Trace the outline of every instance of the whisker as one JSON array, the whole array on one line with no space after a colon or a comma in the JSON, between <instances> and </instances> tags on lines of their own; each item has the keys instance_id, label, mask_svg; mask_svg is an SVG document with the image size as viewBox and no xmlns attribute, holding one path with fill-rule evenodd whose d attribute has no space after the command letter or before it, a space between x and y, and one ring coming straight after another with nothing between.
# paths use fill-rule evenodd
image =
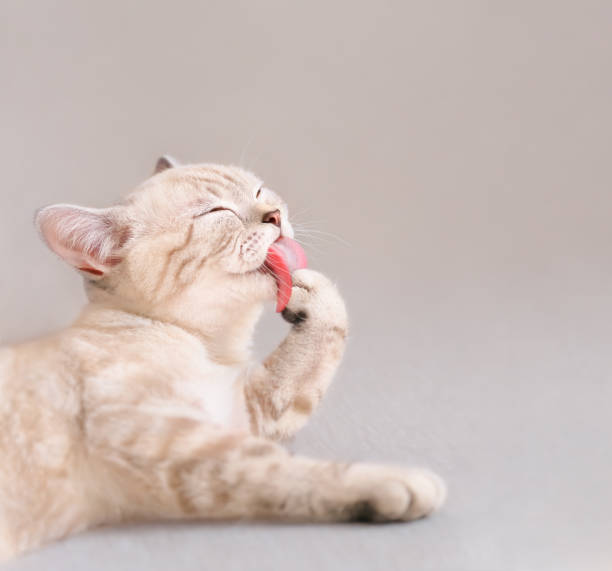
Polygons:
<instances>
[{"instance_id":1,"label":"whisker","mask_svg":"<svg viewBox=\"0 0 612 571\"><path fill-rule=\"evenodd\" d=\"M343 238L333 233L318 230L314 229L301 229L297 228L299 229L295 229L295 234L323 240L326 238L330 238L335 240L348 247L353 246Z\"/></svg>"}]
</instances>

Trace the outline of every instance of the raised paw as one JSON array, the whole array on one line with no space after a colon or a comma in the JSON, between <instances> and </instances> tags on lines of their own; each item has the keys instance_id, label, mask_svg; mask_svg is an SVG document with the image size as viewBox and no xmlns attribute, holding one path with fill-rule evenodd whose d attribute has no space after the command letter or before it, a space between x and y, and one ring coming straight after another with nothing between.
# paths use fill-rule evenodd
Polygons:
<instances>
[{"instance_id":1,"label":"raised paw","mask_svg":"<svg viewBox=\"0 0 612 571\"><path fill-rule=\"evenodd\" d=\"M287 306L282 314L284 319L296 326L307 323L310 325L321 324L346 330L347 318L345 305L335 285L324 275L316 271L308 269L296 270L292 275L293 284L291 297Z\"/></svg>"}]
</instances>

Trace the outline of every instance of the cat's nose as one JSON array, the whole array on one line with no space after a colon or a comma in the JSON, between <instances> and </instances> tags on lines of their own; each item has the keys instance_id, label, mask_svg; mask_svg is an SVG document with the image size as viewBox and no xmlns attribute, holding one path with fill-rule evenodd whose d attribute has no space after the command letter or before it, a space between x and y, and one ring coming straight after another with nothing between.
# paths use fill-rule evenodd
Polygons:
<instances>
[{"instance_id":1,"label":"cat's nose","mask_svg":"<svg viewBox=\"0 0 612 571\"><path fill-rule=\"evenodd\" d=\"M281 226L281 214L279 209L265 213L262 220L263 223L271 223L279 227Z\"/></svg>"}]
</instances>

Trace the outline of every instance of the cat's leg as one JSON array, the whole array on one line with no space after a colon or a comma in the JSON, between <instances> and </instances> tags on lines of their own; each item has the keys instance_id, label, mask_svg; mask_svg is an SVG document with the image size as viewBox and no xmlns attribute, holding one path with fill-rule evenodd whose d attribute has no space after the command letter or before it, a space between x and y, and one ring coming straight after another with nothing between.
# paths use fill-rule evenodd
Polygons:
<instances>
[{"instance_id":1,"label":"cat's leg","mask_svg":"<svg viewBox=\"0 0 612 571\"><path fill-rule=\"evenodd\" d=\"M276 439L290 437L303 426L327 389L342 357L347 331L347 318L344 303L334 285L323 275L312 270L304 269L294 272L292 295L283 317L292 324L291 331L277 349L266 359L264 363L253 371L245 386L245 396L254 434Z\"/></svg>"},{"instance_id":2,"label":"cat's leg","mask_svg":"<svg viewBox=\"0 0 612 571\"><path fill-rule=\"evenodd\" d=\"M426 516L442 504L445 495L444 486L438 477L426 471L370 464L345 464L292 456L283 447L269 440L243 434L219 433L188 419L152 419L144 426L136 414L122 421L121 433L112 442L108 440L99 450L105 458L106 469L101 471L102 480L93 487L99 499L101 493L107 494L108 514L122 515L121 519L173 518L178 519L268 519L300 521L407 521Z\"/></svg>"},{"instance_id":3,"label":"cat's leg","mask_svg":"<svg viewBox=\"0 0 612 571\"><path fill-rule=\"evenodd\" d=\"M190 458L171 467L169 480L174 486L186 515L216 518L258 518L303 521L408 521L426 516L441 505L445 496L444 485L438 477L426 471L365 464L344 464L291 456L280 446L264 439L249 437L231 447L222 454L196 463Z\"/></svg>"}]
</instances>

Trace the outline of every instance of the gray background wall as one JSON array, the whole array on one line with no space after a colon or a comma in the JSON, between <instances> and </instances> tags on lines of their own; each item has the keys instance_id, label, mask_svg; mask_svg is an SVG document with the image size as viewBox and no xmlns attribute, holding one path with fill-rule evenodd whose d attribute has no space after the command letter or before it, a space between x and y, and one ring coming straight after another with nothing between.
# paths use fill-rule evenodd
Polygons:
<instances>
[{"instance_id":1,"label":"gray background wall","mask_svg":"<svg viewBox=\"0 0 612 571\"><path fill-rule=\"evenodd\" d=\"M316 231L305 239L313 266L333 276L345 293L352 318L352 335L345 363L320 413L291 446L296 451L319 456L426 464L440 471L450 483L448 507L433 519L406 526L157 525L92 532L21 559L9 569L287 569L384 569L454 570L609 569L612 497L610 436L612 309L611 208L612 78L612 4L605 2L312 2L4 2L0 22L2 188L0 192L0 342L14 342L69 323L84 300L77 277L44 249L30 224L35 208L55 201L105 206L148 175L157 156L166 151L184 160L243 163L285 195L299 221ZM261 353L285 331L271 311L261 327Z\"/></svg>"}]
</instances>

